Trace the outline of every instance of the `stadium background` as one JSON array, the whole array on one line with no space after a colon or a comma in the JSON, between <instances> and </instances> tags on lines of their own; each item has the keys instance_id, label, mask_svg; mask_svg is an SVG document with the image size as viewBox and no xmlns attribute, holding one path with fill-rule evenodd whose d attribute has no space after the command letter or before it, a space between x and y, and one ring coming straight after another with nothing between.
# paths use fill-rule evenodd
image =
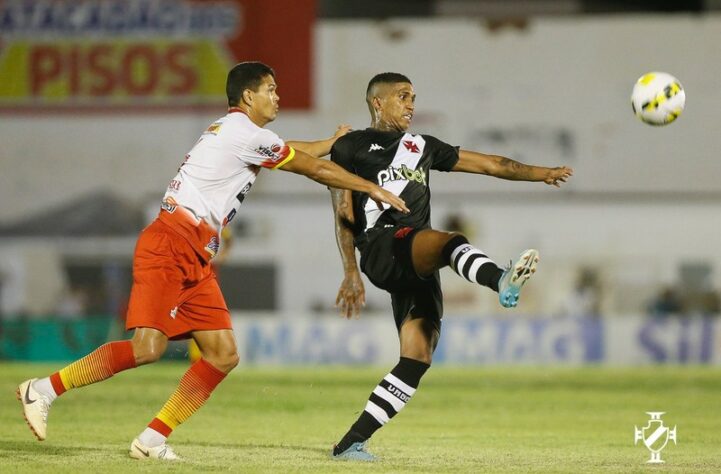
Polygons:
<instances>
[{"instance_id":1,"label":"stadium background","mask_svg":"<svg viewBox=\"0 0 721 474\"><path fill-rule=\"evenodd\" d=\"M461 229L501 264L529 246L539 249L543 260L518 309L501 312L494 295L466 284L450 272L443 273L447 307L436 365L465 366L468 374L497 365L581 366L581 379L601 366L639 366L638 378L652 380L660 364L669 364L682 378L702 366L717 376L721 357L721 255L717 250L721 213L718 106L721 101L721 2L430 0L345 2L297 0L203 2L150 0L61 2L0 0L0 366L15 367L10 361L62 361L77 358L106 340L123 337L122 318L129 290L132 251L138 231L155 215L163 189L202 130L223 112L226 69L239 60L266 60L278 73L281 114L269 127L287 140L329 137L339 123L368 126L364 87L375 72L396 71L410 76L418 95L412 131L428 133L465 148L506 155L531 164L573 166L576 175L562 189L469 176L433 175L434 226ZM222 286L233 313L243 367L329 364L388 366L398 356L387 296L366 283L368 305L360 320L347 322L337 316L333 304L342 273L334 242L329 194L323 187L291 174L264 172L232 224L232 242L219 268ZM676 123L664 128L647 127L632 116L629 95L636 78L653 69L676 74L687 91L686 111ZM169 350L168 358L185 359L188 348L178 343Z\"/></svg>"}]
</instances>

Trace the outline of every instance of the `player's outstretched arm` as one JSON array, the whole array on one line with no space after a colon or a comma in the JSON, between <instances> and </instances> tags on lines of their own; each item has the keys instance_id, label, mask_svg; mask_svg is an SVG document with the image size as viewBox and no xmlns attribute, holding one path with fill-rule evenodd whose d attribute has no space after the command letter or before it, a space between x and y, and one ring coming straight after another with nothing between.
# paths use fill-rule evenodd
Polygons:
<instances>
[{"instance_id":1,"label":"player's outstretched arm","mask_svg":"<svg viewBox=\"0 0 721 474\"><path fill-rule=\"evenodd\" d=\"M339 188L362 192L366 194L380 206L385 203L404 213L410 212L402 199L377 185L345 170L333 162L315 158L301 151L296 150L295 157L278 169L292 172L306 176L315 181L333 188Z\"/></svg>"},{"instance_id":2,"label":"player's outstretched arm","mask_svg":"<svg viewBox=\"0 0 721 474\"><path fill-rule=\"evenodd\" d=\"M334 213L336 241L339 249L344 271L344 278L339 289L336 300L336 306L340 308L341 315L348 319L359 316L361 307L365 305L365 290L357 263L353 241L353 233L351 229L354 221L351 192L347 190L330 188Z\"/></svg>"},{"instance_id":3,"label":"player's outstretched arm","mask_svg":"<svg viewBox=\"0 0 721 474\"><path fill-rule=\"evenodd\" d=\"M334 135L328 139L308 142L304 141L286 141L286 145L290 146L297 150L300 150L314 157L320 157L328 155L333 145L337 139L351 131L350 125L343 124L339 125Z\"/></svg>"},{"instance_id":4,"label":"player's outstretched arm","mask_svg":"<svg viewBox=\"0 0 721 474\"><path fill-rule=\"evenodd\" d=\"M509 180L545 182L547 184L559 187L562 182L566 182L573 174L573 170L565 166L550 168L524 164L502 156L490 155L460 149L459 159L452 171L483 174Z\"/></svg>"}]
</instances>

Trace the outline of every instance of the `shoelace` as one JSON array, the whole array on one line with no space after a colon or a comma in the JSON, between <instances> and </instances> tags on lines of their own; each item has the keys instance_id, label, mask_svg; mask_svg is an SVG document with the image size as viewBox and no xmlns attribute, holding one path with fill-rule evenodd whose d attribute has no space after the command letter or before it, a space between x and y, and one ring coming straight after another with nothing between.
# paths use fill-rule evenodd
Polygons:
<instances>
[{"instance_id":1,"label":"shoelace","mask_svg":"<svg viewBox=\"0 0 721 474\"><path fill-rule=\"evenodd\" d=\"M174 458L178 458L177 457L171 447L166 444L163 448L159 453L158 457L161 459L164 459L168 457Z\"/></svg>"}]
</instances>

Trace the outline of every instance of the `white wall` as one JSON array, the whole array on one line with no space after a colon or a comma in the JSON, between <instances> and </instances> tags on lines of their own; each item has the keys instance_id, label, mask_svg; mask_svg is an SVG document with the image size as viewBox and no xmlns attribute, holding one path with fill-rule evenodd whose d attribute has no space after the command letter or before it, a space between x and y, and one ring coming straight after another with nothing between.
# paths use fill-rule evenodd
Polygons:
<instances>
[{"instance_id":1,"label":"white wall","mask_svg":"<svg viewBox=\"0 0 721 474\"><path fill-rule=\"evenodd\" d=\"M330 135L337 123L346 122L359 129L369 123L363 97L367 82L374 73L390 70L405 73L413 80L418 94L414 131L434 134L451 143L545 165L568 164L576 169L575 177L561 191L536 183L511 183L484 177L437 174L432 177L436 223L452 209L459 209L473 224L476 243L502 264L527 246L538 247L544 257L537 281L519 311L555 311L570 286L577 263L599 264L608 285L616 289L606 303L611 310L635 304L638 310L651 287L673 281L680 261L706 261L717 267L714 284L721 287L721 257L716 249L721 223L721 167L717 109L721 101L721 15L584 18L535 19L526 30L489 31L478 21L323 22L317 27L316 85L317 108L311 113L285 113L270 127L287 138L308 139ZM216 115L0 116L0 223L98 189L107 189L138 202L155 202L198 134ZM240 213L261 223L265 236L236 244L230 259L276 259L281 266L282 309L306 307L317 298L333 301L340 278L326 190L313 182L281 172L264 172ZM687 90L687 110L677 122L661 129L643 125L632 116L629 100L630 89L641 73L660 69L677 75ZM386 296L371 289L369 299L386 308ZM493 302L484 297L478 308L491 308ZM510 142L494 141L493 136L509 136ZM568 138L566 147L557 140L560 134Z\"/></svg>"},{"instance_id":2,"label":"white wall","mask_svg":"<svg viewBox=\"0 0 721 474\"><path fill-rule=\"evenodd\" d=\"M368 119L363 97L370 76L389 69L407 74L414 82L418 95L414 131L434 134L452 143L502 153L540 164L567 163L578 170L568 189L577 192L644 191L719 192L721 134L716 133L721 92L718 79L721 75L721 15L670 16L541 18L530 23L529 29L489 31L478 21L447 20L435 21L348 22L329 21L318 24L316 39L317 108L313 113L285 113L270 127L287 137L303 139L328 136L339 122L347 122L358 128L367 126ZM0 220L11 218L91 189L108 188L131 197L159 193L201 130L221 112L214 115L169 115L1 116L0 121L0 161L3 170L0 191ZM664 70L677 75L687 89L687 111L673 126L661 128L646 127L631 116L629 95L636 78L649 70ZM509 190L504 183L487 180L441 176L434 182L437 193L465 190L471 192ZM285 178L281 180L261 179L253 193L322 192L313 183ZM551 139L557 131L567 131L574 145L565 157ZM516 141L506 145L487 139L489 130L505 131ZM513 190L535 190L538 186L517 184Z\"/></svg>"}]
</instances>

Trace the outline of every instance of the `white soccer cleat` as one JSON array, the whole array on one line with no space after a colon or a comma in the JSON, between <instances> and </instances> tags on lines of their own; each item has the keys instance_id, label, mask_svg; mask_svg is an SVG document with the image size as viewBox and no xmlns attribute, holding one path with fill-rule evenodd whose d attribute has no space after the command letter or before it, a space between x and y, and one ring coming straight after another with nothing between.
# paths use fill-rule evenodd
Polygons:
<instances>
[{"instance_id":1,"label":"white soccer cleat","mask_svg":"<svg viewBox=\"0 0 721 474\"><path fill-rule=\"evenodd\" d=\"M501 305L507 308L516 307L520 296L520 292L522 287L535 272L539 257L538 251L534 249L528 249L521 254L518 259L509 266L504 272L499 282L499 301Z\"/></svg>"},{"instance_id":2,"label":"white soccer cleat","mask_svg":"<svg viewBox=\"0 0 721 474\"><path fill-rule=\"evenodd\" d=\"M129 457L136 459L158 459L168 461L178 461L182 459L175 454L171 447L164 443L156 447L147 447L141 444L138 438L135 438L131 444L129 452Z\"/></svg>"},{"instance_id":3,"label":"white soccer cleat","mask_svg":"<svg viewBox=\"0 0 721 474\"><path fill-rule=\"evenodd\" d=\"M20 384L16 391L17 398L22 404L25 419L28 425L38 440L42 441L46 439L48 414L51 402L45 395L41 394L34 389L32 383L38 379L34 378Z\"/></svg>"}]
</instances>

